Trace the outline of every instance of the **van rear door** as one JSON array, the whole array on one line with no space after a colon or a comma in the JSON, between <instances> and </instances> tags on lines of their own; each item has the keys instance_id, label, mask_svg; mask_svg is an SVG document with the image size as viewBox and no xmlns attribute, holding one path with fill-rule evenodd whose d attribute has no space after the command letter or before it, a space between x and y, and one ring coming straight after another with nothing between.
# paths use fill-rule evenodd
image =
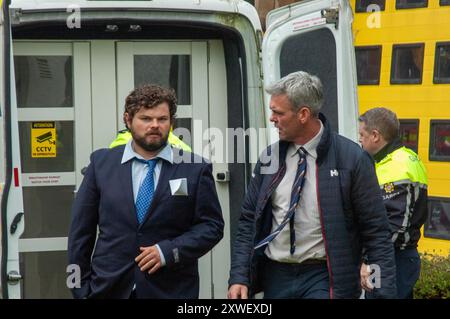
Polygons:
<instances>
[{"instance_id":1,"label":"van rear door","mask_svg":"<svg viewBox=\"0 0 450 319\"><path fill-rule=\"evenodd\" d=\"M24 229L23 216L23 203L21 177L21 168L19 146L15 83L11 36L11 26L10 28L8 9L9 1L3 1L1 14L0 29L1 34L0 39L0 57L4 66L1 72L0 79L0 102L1 100L0 129L2 138L1 149L0 168L1 166L0 179L1 211L1 232L2 236L1 247L1 276L2 298L20 298L21 274L19 267L18 240Z\"/></svg>"},{"instance_id":2,"label":"van rear door","mask_svg":"<svg viewBox=\"0 0 450 319\"><path fill-rule=\"evenodd\" d=\"M358 116L356 83L356 70L351 25L353 17L351 8L347 0L310 0L290 5L271 11L267 17L267 30L262 44L263 56L264 80L265 87L289 73L301 70L316 75L321 79L324 86L324 94L325 102L322 110L330 122L332 129L353 140L357 139L357 116ZM270 119L269 101L270 97L266 93L266 120Z\"/></svg>"}]
</instances>

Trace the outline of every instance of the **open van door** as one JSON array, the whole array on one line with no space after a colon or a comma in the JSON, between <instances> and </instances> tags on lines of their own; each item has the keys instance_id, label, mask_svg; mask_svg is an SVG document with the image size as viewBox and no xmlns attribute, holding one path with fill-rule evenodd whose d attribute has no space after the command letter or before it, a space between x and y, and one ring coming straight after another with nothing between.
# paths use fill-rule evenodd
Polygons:
<instances>
[{"instance_id":1,"label":"open van door","mask_svg":"<svg viewBox=\"0 0 450 319\"><path fill-rule=\"evenodd\" d=\"M353 140L357 139L357 118L358 114L356 68L351 28L353 16L348 0L309 0L287 6L271 11L267 17L267 30L262 44L263 55L264 83L266 87L289 73L297 71L305 71L320 78L324 87L324 96L325 102L321 111L328 117L332 129ZM266 107L266 120L270 120L269 97L266 93L265 97Z\"/></svg>"},{"instance_id":2,"label":"open van door","mask_svg":"<svg viewBox=\"0 0 450 319\"><path fill-rule=\"evenodd\" d=\"M4 62L5 69L4 108L0 121L5 123L3 138L7 158L2 166L5 182L1 209L3 235L2 286L5 298L70 298L70 271L67 267L67 239L73 199L83 178L82 172L89 163L89 154L95 149L107 147L124 126L122 119L124 99L133 88L143 83L158 83L176 89L179 104L174 130L181 129L190 133L192 150L213 161L213 174L225 222L224 239L199 260L200 298L226 298L230 258L246 184L251 176L250 161L258 159L257 144L266 144L266 135L252 133L265 126L260 57L262 32L256 9L244 0L172 1L127 1L73 0L69 1L27 0L8 0L9 8L5 7L5 22L1 27L6 36ZM249 141L255 135L260 143Z\"/></svg>"},{"instance_id":3,"label":"open van door","mask_svg":"<svg viewBox=\"0 0 450 319\"><path fill-rule=\"evenodd\" d=\"M4 132L4 68L0 70L0 154L4 154L5 135ZM3 63L4 59L4 30L3 23L4 25L3 12L3 0L0 0L0 59ZM5 179L5 159L0 155L0 202L2 205L2 200L1 202L4 187ZM3 269L2 248L0 245L0 254L1 272L0 277L4 276L3 275ZM2 215L3 210L1 208L0 213L0 236L2 235L1 226L3 223L3 213ZM1 279L0 281L0 289L2 286ZM0 291L0 299L2 295Z\"/></svg>"},{"instance_id":4,"label":"open van door","mask_svg":"<svg viewBox=\"0 0 450 319\"><path fill-rule=\"evenodd\" d=\"M13 145L18 145L19 141L14 73L12 54L11 29L8 11L9 1L2 1L2 10L0 18L0 56L3 66L0 77L0 101L1 105L0 114L1 149L0 168L1 166L0 179L1 211L1 233L2 237L1 246L1 276L2 298L20 298L21 274L19 267L18 239L21 235L24 229L23 218L23 203L22 190L20 176L20 155L18 149L13 147Z\"/></svg>"}]
</instances>

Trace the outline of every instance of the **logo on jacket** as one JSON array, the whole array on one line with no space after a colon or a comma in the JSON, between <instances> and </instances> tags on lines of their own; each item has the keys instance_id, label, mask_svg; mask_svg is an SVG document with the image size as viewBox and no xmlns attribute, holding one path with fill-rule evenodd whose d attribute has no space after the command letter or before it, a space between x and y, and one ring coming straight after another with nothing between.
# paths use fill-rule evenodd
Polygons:
<instances>
[{"instance_id":1,"label":"logo on jacket","mask_svg":"<svg viewBox=\"0 0 450 319\"><path fill-rule=\"evenodd\" d=\"M335 177L339 176L339 174L338 170L334 169L335 170L330 170L330 176L332 177L337 176Z\"/></svg>"},{"instance_id":2,"label":"logo on jacket","mask_svg":"<svg viewBox=\"0 0 450 319\"><path fill-rule=\"evenodd\" d=\"M394 190L394 184L392 183L387 183L384 185L384 189L386 193L392 193Z\"/></svg>"}]
</instances>

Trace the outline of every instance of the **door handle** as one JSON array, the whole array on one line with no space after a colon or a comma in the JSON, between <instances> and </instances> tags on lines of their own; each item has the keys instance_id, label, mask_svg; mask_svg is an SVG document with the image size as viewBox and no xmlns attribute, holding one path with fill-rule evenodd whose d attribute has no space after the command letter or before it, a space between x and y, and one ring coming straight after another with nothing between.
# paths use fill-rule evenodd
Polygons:
<instances>
[{"instance_id":1,"label":"door handle","mask_svg":"<svg viewBox=\"0 0 450 319\"><path fill-rule=\"evenodd\" d=\"M11 235L15 233L17 229L18 225L22 218L24 214L23 212L19 212L14 218L11 224L10 229L10 233Z\"/></svg>"},{"instance_id":2,"label":"door handle","mask_svg":"<svg viewBox=\"0 0 450 319\"><path fill-rule=\"evenodd\" d=\"M7 276L7 280L9 284L14 285L18 284L21 279L22 281L22 277L17 271L13 270L14 271L10 271Z\"/></svg>"},{"instance_id":3,"label":"door handle","mask_svg":"<svg viewBox=\"0 0 450 319\"><path fill-rule=\"evenodd\" d=\"M216 181L219 182L229 182L230 180L230 175L229 171L223 171L221 172L217 172L216 175Z\"/></svg>"}]
</instances>

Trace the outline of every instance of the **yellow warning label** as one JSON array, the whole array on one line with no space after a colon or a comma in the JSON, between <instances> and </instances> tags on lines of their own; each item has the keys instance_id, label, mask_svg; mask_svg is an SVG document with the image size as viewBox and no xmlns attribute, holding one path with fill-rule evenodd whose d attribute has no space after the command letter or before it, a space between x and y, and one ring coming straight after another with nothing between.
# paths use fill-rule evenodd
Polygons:
<instances>
[{"instance_id":1,"label":"yellow warning label","mask_svg":"<svg viewBox=\"0 0 450 319\"><path fill-rule=\"evenodd\" d=\"M31 133L31 153L33 158L43 158L56 157L56 133L55 122L32 122Z\"/></svg>"}]
</instances>

